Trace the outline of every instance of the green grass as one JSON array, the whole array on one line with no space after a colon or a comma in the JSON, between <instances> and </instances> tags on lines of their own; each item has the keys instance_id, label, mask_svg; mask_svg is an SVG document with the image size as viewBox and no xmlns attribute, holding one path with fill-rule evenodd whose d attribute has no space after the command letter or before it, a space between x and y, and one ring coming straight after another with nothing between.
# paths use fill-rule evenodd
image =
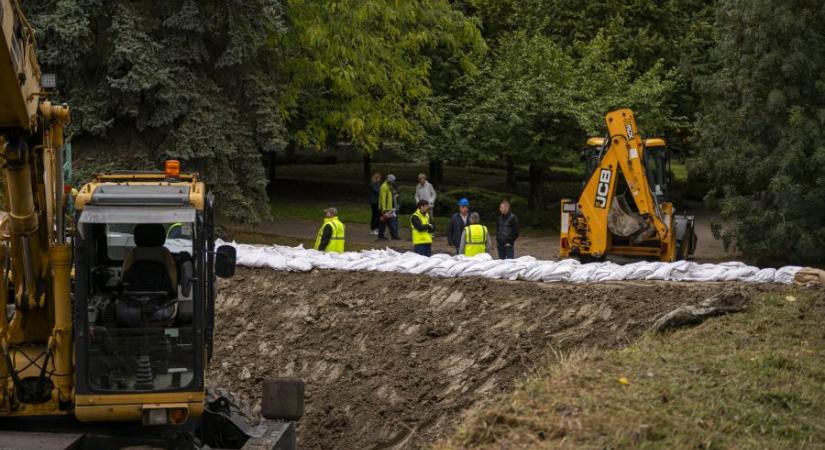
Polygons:
<instances>
[{"instance_id":1,"label":"green grass","mask_svg":"<svg viewBox=\"0 0 825 450\"><path fill-rule=\"evenodd\" d=\"M296 164L277 166L276 171L276 177L282 178L307 180L332 178L361 183L363 175L363 165L356 163L342 163L333 165L319 164ZM476 184L501 175L503 181L503 171L494 168L445 166L444 171L444 179L451 184ZM401 183L413 184L417 182L417 176L421 173L428 173L428 166L424 164L400 163L387 164L381 163L373 163L372 172L379 172L385 175L393 173Z\"/></svg>"},{"instance_id":2,"label":"green grass","mask_svg":"<svg viewBox=\"0 0 825 450\"><path fill-rule=\"evenodd\" d=\"M339 218L346 224L368 224L371 216L370 205L366 203L344 202L313 200L297 200L281 197L271 199L271 211L273 219L285 218L318 221L320 223L323 217L323 210L331 206L337 208L339 212ZM408 214L399 214L399 227L406 230L410 227ZM442 230L446 228L449 218L436 216L435 221L436 227Z\"/></svg>"},{"instance_id":3,"label":"green grass","mask_svg":"<svg viewBox=\"0 0 825 450\"><path fill-rule=\"evenodd\" d=\"M301 164L279 165L276 169L276 177L283 179L318 180L326 180L332 178L338 181L345 181L361 183L363 175L363 165L356 163L342 163L340 164ZM505 181L505 172L503 168L445 165L444 170L444 181L451 186L473 185L478 186L503 185ZM415 184L419 173L429 173L427 164L401 163L373 163L372 168L373 172L379 172L385 175L390 173L395 174L401 184ZM555 176L561 176L567 179L573 178L578 181L583 175L583 167L578 166L572 167L553 166L549 168L551 178ZM527 178L527 166L516 166L516 177L521 178Z\"/></svg>"},{"instance_id":4,"label":"green grass","mask_svg":"<svg viewBox=\"0 0 825 450\"><path fill-rule=\"evenodd\" d=\"M362 203L334 201L312 200L299 200L282 197L276 197L271 200L271 212L273 219L284 218L321 221L323 217L323 210L329 207L336 207L339 211L339 217L348 223L356 223L365 224L370 222L370 208L368 204Z\"/></svg>"},{"instance_id":5,"label":"green grass","mask_svg":"<svg viewBox=\"0 0 825 450\"><path fill-rule=\"evenodd\" d=\"M647 335L622 351L584 352L568 355L539 375L520 385L513 393L471 413L454 437L435 445L436 449L568 448L655 449L687 448L706 449L784 449L825 448L825 335L822 331L825 308L820 292L799 288L790 295L764 294L744 313L711 320L697 327L663 335Z\"/></svg>"}]
</instances>

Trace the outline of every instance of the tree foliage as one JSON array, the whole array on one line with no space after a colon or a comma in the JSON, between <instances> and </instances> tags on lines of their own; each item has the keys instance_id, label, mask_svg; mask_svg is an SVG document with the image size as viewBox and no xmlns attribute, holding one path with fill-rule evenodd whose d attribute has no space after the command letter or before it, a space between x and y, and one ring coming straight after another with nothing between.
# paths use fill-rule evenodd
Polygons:
<instances>
[{"instance_id":1,"label":"tree foliage","mask_svg":"<svg viewBox=\"0 0 825 450\"><path fill-rule=\"evenodd\" d=\"M570 52L545 35L514 32L501 37L491 58L478 77L471 82L462 112L455 117L453 134L467 152L476 152L476 159L509 158L541 168L575 159L586 137L604 131L603 116L609 109L625 105L636 110L644 131L653 134L671 126L672 118L664 99L674 86L673 75L664 71L658 64L639 76L632 76L633 60L614 60L610 55L611 42L601 34L589 42L577 44ZM541 200L535 190L530 200Z\"/></svg>"},{"instance_id":2,"label":"tree foliage","mask_svg":"<svg viewBox=\"0 0 825 450\"><path fill-rule=\"evenodd\" d=\"M608 55L615 60L631 60L635 63L630 69L631 75L640 75L660 64L667 70L673 70L679 82L664 100L672 106L675 117L683 119L674 125L686 126L697 112L698 102L693 90L693 79L708 72L707 51L712 42L712 15L717 1L697 0L610 0L592 1L566 0L468 0L483 21L485 38L495 40L509 32L521 30L544 35L565 48L575 46L577 42L588 42L601 34L613 42Z\"/></svg>"},{"instance_id":3,"label":"tree foliage","mask_svg":"<svg viewBox=\"0 0 825 450\"><path fill-rule=\"evenodd\" d=\"M156 0L125 0L114 2L98 0L41 0L25 2L32 22L38 30L41 63L49 70L59 72L59 90L73 108L72 134L79 147L87 139L122 134L126 140L136 137L152 153L147 157L158 164L169 157L184 160L187 169L199 169L219 195L223 213L236 218L255 221L265 199L266 182L260 153L280 151L286 144L284 123L278 112L278 88L269 77L276 68L274 53L267 44L268 37L279 30L279 4L272 0L236 0L228 1L186 0L179 2Z\"/></svg>"},{"instance_id":4,"label":"tree foliage","mask_svg":"<svg viewBox=\"0 0 825 450\"><path fill-rule=\"evenodd\" d=\"M822 264L825 260L825 208L825 146L822 141L825 130L825 61L821 54L825 41L825 7L821 2L806 0L783 1L775 0L724 0L715 18L719 36L711 56L718 69L703 80L703 116L698 126L704 150L699 170L708 174L716 189L710 196L721 206L726 225L718 229L726 244L736 246L748 259L765 264Z\"/></svg>"},{"instance_id":5,"label":"tree foliage","mask_svg":"<svg viewBox=\"0 0 825 450\"><path fill-rule=\"evenodd\" d=\"M295 131L295 139L300 144L323 148L331 141L350 141L365 154L373 153L384 139L411 141L421 135L421 127L434 121L435 117L428 100L432 93L431 80L433 65L439 51L441 60L453 60L464 71L473 72L478 57L487 49L475 21L466 17L446 0L409 0L401 2L388 0L288 0L286 17L288 29L276 42L283 55L285 83L281 108Z\"/></svg>"}]
</instances>

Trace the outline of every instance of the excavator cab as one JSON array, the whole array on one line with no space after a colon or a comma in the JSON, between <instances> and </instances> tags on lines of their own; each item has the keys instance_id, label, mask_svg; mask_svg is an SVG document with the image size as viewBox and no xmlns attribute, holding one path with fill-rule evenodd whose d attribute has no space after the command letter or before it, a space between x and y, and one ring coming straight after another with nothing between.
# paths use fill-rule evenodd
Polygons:
<instances>
[{"instance_id":1,"label":"excavator cab","mask_svg":"<svg viewBox=\"0 0 825 450\"><path fill-rule=\"evenodd\" d=\"M213 199L195 173L180 173L175 162L168 162L166 172L123 172L101 175L81 188L75 199L75 284L74 297L77 337L75 341L76 380L74 418L86 423L119 422L142 425L135 432L139 445L153 444L163 448L240 448L244 445L260 445L259 439L222 399L205 398L205 370L212 353L216 277L232 277L235 265L235 247L225 245L215 248ZM271 448L295 449L296 440L294 422L300 414L286 412L268 425ZM292 395L291 403L302 405L302 383L280 383L280 393ZM124 436L95 435L95 446L116 448L127 441ZM147 441L147 433L157 440ZM272 409L264 402L263 409Z\"/></svg>"}]
</instances>

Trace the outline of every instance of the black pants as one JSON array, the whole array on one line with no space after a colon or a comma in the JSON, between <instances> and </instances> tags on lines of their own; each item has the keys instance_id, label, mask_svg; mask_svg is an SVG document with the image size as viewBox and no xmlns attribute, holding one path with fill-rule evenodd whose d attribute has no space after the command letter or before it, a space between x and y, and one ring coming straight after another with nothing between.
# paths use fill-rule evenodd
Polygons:
<instances>
[{"instance_id":1,"label":"black pants","mask_svg":"<svg viewBox=\"0 0 825 450\"><path fill-rule=\"evenodd\" d=\"M414 252L420 255L429 257L432 256L432 244L416 244L418 245L414 245Z\"/></svg>"},{"instance_id":2,"label":"black pants","mask_svg":"<svg viewBox=\"0 0 825 450\"><path fill-rule=\"evenodd\" d=\"M514 259L514 243L508 246L503 243L497 243L499 259Z\"/></svg>"},{"instance_id":3,"label":"black pants","mask_svg":"<svg viewBox=\"0 0 825 450\"><path fill-rule=\"evenodd\" d=\"M377 203L371 203L371 211L370 230L377 230L379 227L379 221L380 213L379 208Z\"/></svg>"}]
</instances>

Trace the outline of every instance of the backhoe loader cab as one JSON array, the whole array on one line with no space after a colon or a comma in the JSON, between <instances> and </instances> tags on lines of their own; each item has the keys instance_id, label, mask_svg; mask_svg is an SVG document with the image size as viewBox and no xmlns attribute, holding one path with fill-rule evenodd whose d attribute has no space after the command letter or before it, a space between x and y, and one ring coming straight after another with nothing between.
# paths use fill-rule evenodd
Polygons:
<instances>
[{"instance_id":1,"label":"backhoe loader cab","mask_svg":"<svg viewBox=\"0 0 825 450\"><path fill-rule=\"evenodd\" d=\"M562 199L561 207L560 256L588 260L605 258L608 254L640 258L655 258L665 262L692 257L696 243L693 217L677 213L670 199L670 153L663 138L642 139L638 132L633 114L629 109L619 109L606 114L607 137L593 137L587 140L585 151L586 179L581 196L577 201Z\"/></svg>"},{"instance_id":2,"label":"backhoe loader cab","mask_svg":"<svg viewBox=\"0 0 825 450\"><path fill-rule=\"evenodd\" d=\"M643 162L648 180L653 195L660 201L671 201L670 188L672 178L671 169L671 153L663 138L646 138L644 142ZM585 180L589 179L593 172L599 165L602 157L607 150L605 143L609 142L603 137L591 137L586 141L586 145L583 151L585 156Z\"/></svg>"}]
</instances>

